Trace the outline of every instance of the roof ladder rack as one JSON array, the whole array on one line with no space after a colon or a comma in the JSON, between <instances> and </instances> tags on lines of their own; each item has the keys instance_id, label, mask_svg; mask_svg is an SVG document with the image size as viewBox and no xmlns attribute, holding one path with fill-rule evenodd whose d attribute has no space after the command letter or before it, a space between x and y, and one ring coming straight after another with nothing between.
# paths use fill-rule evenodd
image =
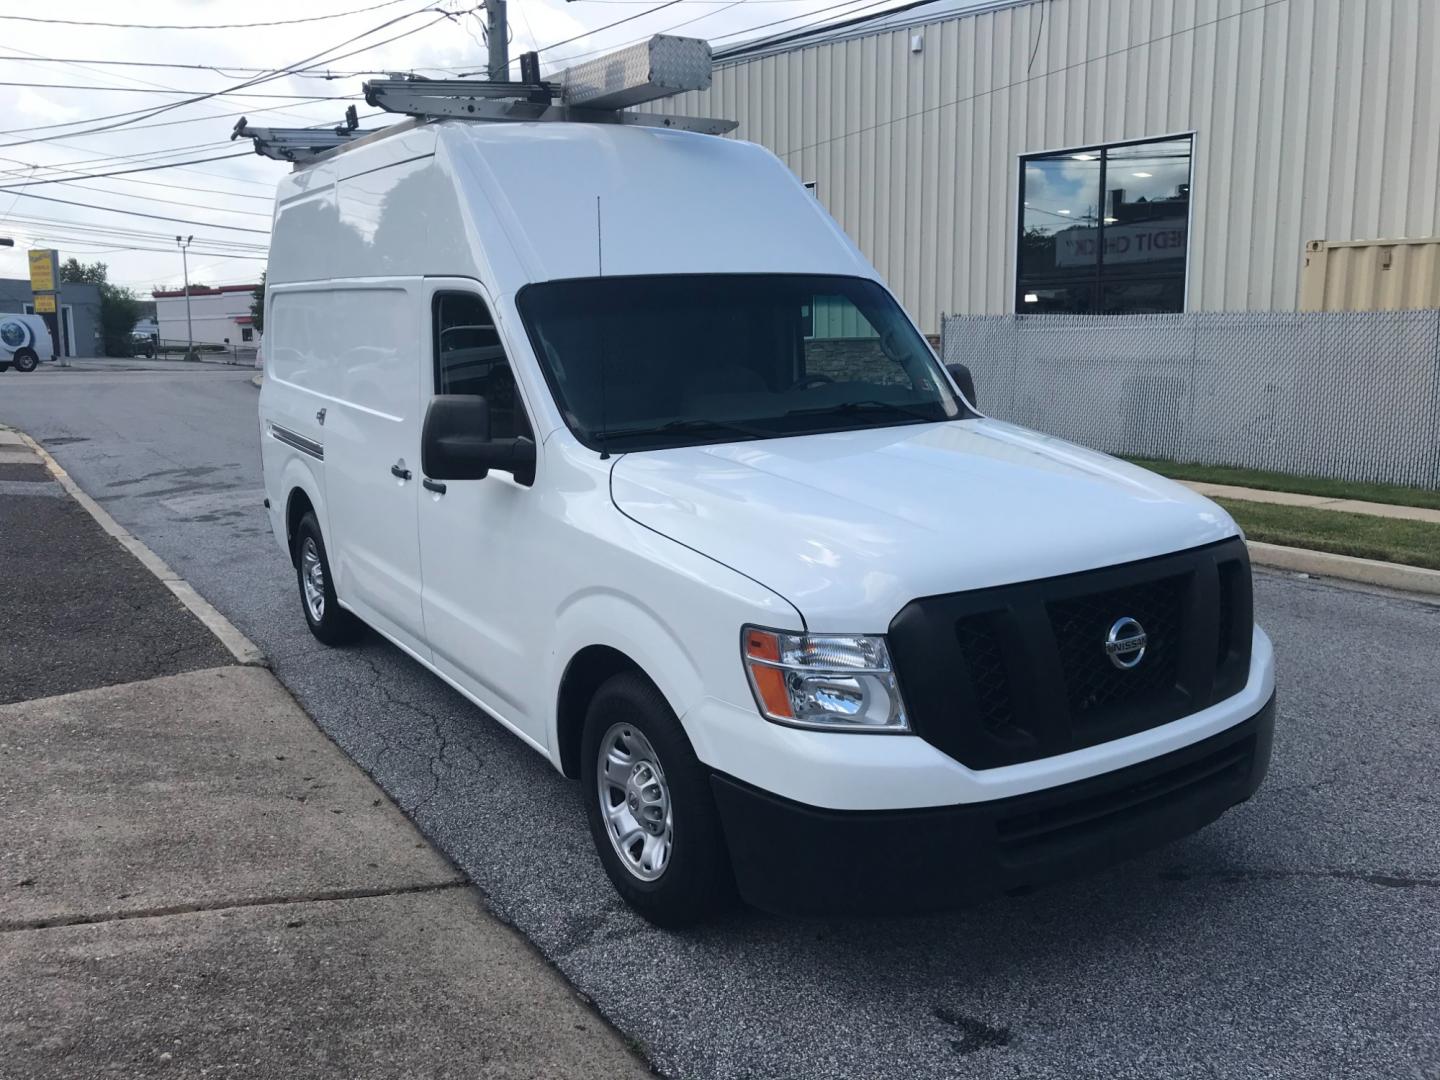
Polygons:
<instances>
[{"instance_id":1,"label":"roof ladder rack","mask_svg":"<svg viewBox=\"0 0 1440 1080\"><path fill-rule=\"evenodd\" d=\"M320 154L373 133L358 129L355 106L347 110L346 123L332 128L258 128L248 126L245 116L239 120L232 131L231 139L252 138L256 153L272 159L304 164Z\"/></svg>"},{"instance_id":2,"label":"roof ladder rack","mask_svg":"<svg viewBox=\"0 0 1440 1080\"><path fill-rule=\"evenodd\" d=\"M736 129L737 121L625 111L632 107L687 91L708 89L711 82L711 53L707 41L656 34L651 39L568 69L551 82L494 82L479 80L380 79L364 83L366 103L388 111L424 118L450 117L493 122L590 122L660 127L719 135ZM521 69L532 74L539 65L527 55Z\"/></svg>"}]
</instances>

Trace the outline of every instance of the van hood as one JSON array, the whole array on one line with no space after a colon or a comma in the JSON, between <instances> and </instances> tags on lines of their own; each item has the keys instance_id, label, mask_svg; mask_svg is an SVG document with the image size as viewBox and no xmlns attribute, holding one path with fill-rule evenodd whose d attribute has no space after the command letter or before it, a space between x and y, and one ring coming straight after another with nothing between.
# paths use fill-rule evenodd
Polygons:
<instances>
[{"instance_id":1,"label":"van hood","mask_svg":"<svg viewBox=\"0 0 1440 1080\"><path fill-rule=\"evenodd\" d=\"M1147 558L1228 538L1239 531L1225 511L1187 488L1115 459L990 418L641 452L619 457L611 472L612 498L621 513L752 578L792 602L812 631L881 632L911 599L1064 574Z\"/></svg>"}]
</instances>

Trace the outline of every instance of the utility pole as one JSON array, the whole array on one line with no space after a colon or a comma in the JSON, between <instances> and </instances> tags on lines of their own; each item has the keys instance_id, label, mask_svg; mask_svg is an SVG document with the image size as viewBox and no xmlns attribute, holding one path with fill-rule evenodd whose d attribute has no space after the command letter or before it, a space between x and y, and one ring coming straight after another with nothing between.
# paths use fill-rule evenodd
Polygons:
<instances>
[{"instance_id":1,"label":"utility pole","mask_svg":"<svg viewBox=\"0 0 1440 1080\"><path fill-rule=\"evenodd\" d=\"M488 71L490 81L509 81L508 71L509 66L508 51L507 0L486 0L485 5L487 13Z\"/></svg>"},{"instance_id":2,"label":"utility pole","mask_svg":"<svg viewBox=\"0 0 1440 1080\"><path fill-rule=\"evenodd\" d=\"M191 302L188 277L188 247L193 240L193 235L184 237L182 242L182 237L177 235L175 239L182 254L182 263L187 321L187 347L185 359L191 359L193 351L193 326L191 316Z\"/></svg>"}]
</instances>

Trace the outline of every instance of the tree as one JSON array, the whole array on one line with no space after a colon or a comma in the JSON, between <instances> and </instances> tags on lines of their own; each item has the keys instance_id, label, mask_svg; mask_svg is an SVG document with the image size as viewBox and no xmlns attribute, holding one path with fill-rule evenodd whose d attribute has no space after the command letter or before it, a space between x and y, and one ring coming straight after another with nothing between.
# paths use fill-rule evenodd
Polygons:
<instances>
[{"instance_id":1,"label":"tree","mask_svg":"<svg viewBox=\"0 0 1440 1080\"><path fill-rule=\"evenodd\" d=\"M133 350L132 332L141 313L141 301L131 289L106 283L100 283L100 320L104 352L109 356L130 356Z\"/></svg>"},{"instance_id":2,"label":"tree","mask_svg":"<svg viewBox=\"0 0 1440 1080\"><path fill-rule=\"evenodd\" d=\"M108 280L108 267L106 263L98 261L94 263L82 263L72 256L64 262L60 269L60 282L65 283L74 283L104 285Z\"/></svg>"},{"instance_id":3,"label":"tree","mask_svg":"<svg viewBox=\"0 0 1440 1080\"><path fill-rule=\"evenodd\" d=\"M250 306L253 324L257 335L263 334L264 324L264 308L266 281L266 272L262 271L260 282L253 291L254 298Z\"/></svg>"}]
</instances>

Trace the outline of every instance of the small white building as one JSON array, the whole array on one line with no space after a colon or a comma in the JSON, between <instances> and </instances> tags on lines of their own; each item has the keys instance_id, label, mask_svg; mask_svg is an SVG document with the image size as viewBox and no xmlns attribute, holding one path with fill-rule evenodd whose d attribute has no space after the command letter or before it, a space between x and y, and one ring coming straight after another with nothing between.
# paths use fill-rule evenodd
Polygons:
<instances>
[{"instance_id":1,"label":"small white building","mask_svg":"<svg viewBox=\"0 0 1440 1080\"><path fill-rule=\"evenodd\" d=\"M152 294L156 302L159 338L163 341L185 342L193 332L193 342L207 344L253 345L259 336L254 330L251 309L257 284L242 284L213 287L191 286L189 300L191 329L187 330L187 304L184 290L156 290Z\"/></svg>"}]
</instances>

